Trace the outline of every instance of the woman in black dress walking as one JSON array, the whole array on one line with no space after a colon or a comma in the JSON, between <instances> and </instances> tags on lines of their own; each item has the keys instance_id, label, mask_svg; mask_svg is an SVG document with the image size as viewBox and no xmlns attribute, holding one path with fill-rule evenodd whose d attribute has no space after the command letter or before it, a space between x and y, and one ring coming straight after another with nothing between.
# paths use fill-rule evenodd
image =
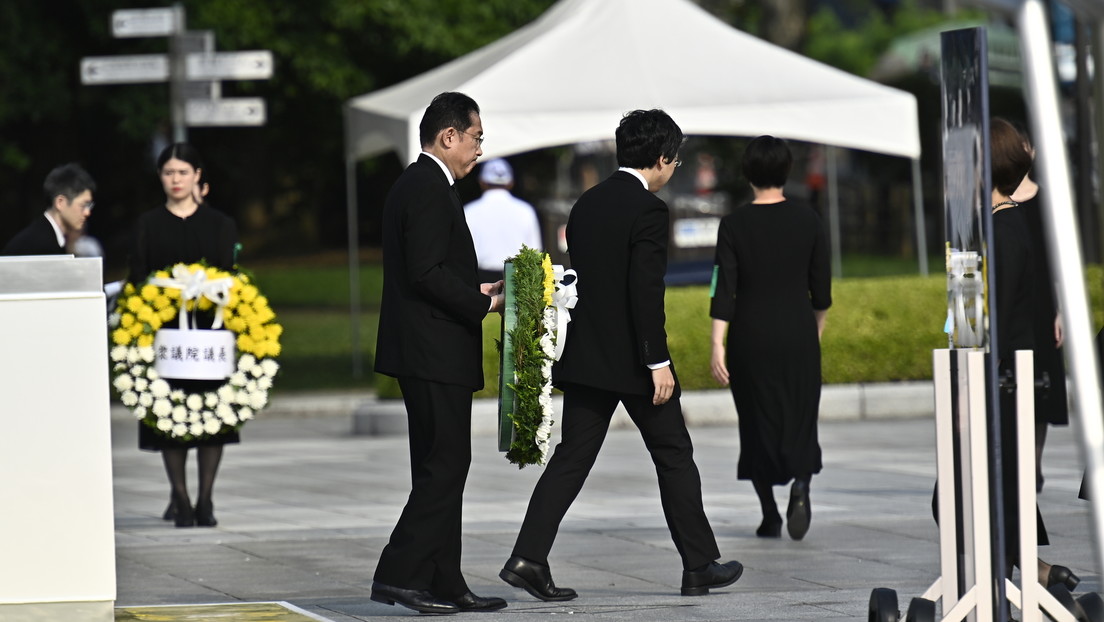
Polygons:
<instances>
[{"instance_id":1,"label":"woman in black dress walking","mask_svg":"<svg viewBox=\"0 0 1104 622\"><path fill-rule=\"evenodd\" d=\"M760 537L780 537L782 523L772 487L793 481L787 515L787 530L795 541L805 537L811 518L809 487L812 475L822 470L817 424L821 385L820 340L831 299L831 279L827 245L820 219L811 206L786 199L783 190L793 159L785 140L762 135L747 145L741 170L752 187L754 199L722 219L718 234L710 314L713 319L711 370L718 383L730 385L739 418L740 452L737 477L752 482L761 503L763 519L756 533Z\"/></svg>"},{"instance_id":2,"label":"woman in black dress walking","mask_svg":"<svg viewBox=\"0 0 1104 622\"><path fill-rule=\"evenodd\" d=\"M203 203L206 184L201 185L202 161L197 150L187 143L176 143L164 149L156 162L166 197L165 205L143 213L137 221L130 257L129 280L138 285L152 273L180 262L189 263L205 260L208 265L226 270L234 268L237 239L236 226L231 218ZM170 503L164 514L164 520L174 520L177 527L217 525L213 511L212 492L224 444L240 442L237 432L221 433L214 437L186 442L169 438L139 422L139 445L142 450L161 451L171 488ZM187 454L190 447L197 447L199 479L198 499L194 509L189 498L185 473ZM205 384L220 385L219 381L171 381L174 388L200 389Z\"/></svg>"}]
</instances>

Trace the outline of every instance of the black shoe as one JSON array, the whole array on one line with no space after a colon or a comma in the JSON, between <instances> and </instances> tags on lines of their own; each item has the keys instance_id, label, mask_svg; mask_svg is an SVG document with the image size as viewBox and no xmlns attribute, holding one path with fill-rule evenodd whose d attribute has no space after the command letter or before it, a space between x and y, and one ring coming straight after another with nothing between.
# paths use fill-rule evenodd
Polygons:
<instances>
[{"instance_id":1,"label":"black shoe","mask_svg":"<svg viewBox=\"0 0 1104 622\"><path fill-rule=\"evenodd\" d=\"M791 494L787 512L787 529L791 539L800 540L807 534L810 524L811 516L811 509L809 497L809 483L802 480L795 480L791 488Z\"/></svg>"},{"instance_id":2,"label":"black shoe","mask_svg":"<svg viewBox=\"0 0 1104 622\"><path fill-rule=\"evenodd\" d=\"M176 527L192 527L196 523L194 511L190 503L175 503L176 509L174 517L174 522Z\"/></svg>"},{"instance_id":3,"label":"black shoe","mask_svg":"<svg viewBox=\"0 0 1104 622\"><path fill-rule=\"evenodd\" d=\"M1058 584L1063 584L1072 592L1080 582L1080 578L1067 567L1059 565L1051 565L1047 578L1047 582L1045 587L1049 588Z\"/></svg>"},{"instance_id":4,"label":"black shoe","mask_svg":"<svg viewBox=\"0 0 1104 622\"><path fill-rule=\"evenodd\" d=\"M781 538L782 519L780 515L770 518L764 518L761 524L756 531L756 536L762 538Z\"/></svg>"},{"instance_id":5,"label":"black shoe","mask_svg":"<svg viewBox=\"0 0 1104 622\"><path fill-rule=\"evenodd\" d=\"M170 521L175 519L176 512L175 508L175 504L171 499L163 514L162 519L166 521Z\"/></svg>"},{"instance_id":6,"label":"black shoe","mask_svg":"<svg viewBox=\"0 0 1104 622\"><path fill-rule=\"evenodd\" d=\"M742 576L743 566L737 561L731 561L721 564L714 561L701 570L683 572L681 592L682 596L692 596L708 594L711 588L722 588L733 584Z\"/></svg>"},{"instance_id":7,"label":"black shoe","mask_svg":"<svg viewBox=\"0 0 1104 622\"><path fill-rule=\"evenodd\" d=\"M450 602L436 598L428 590L410 590L390 586L373 581L370 600L390 605L399 604L416 611L427 614L453 614L461 611L458 606Z\"/></svg>"},{"instance_id":8,"label":"black shoe","mask_svg":"<svg viewBox=\"0 0 1104 622\"><path fill-rule=\"evenodd\" d=\"M213 513L213 503L199 501L194 509L195 517L195 522L198 526L205 527L215 527L218 523Z\"/></svg>"},{"instance_id":9,"label":"black shoe","mask_svg":"<svg viewBox=\"0 0 1104 622\"><path fill-rule=\"evenodd\" d=\"M451 602L457 606L461 612L497 611L506 607L507 603L504 599L493 597L480 597L470 591L458 598L451 599Z\"/></svg>"},{"instance_id":10,"label":"black shoe","mask_svg":"<svg viewBox=\"0 0 1104 622\"><path fill-rule=\"evenodd\" d=\"M564 601L576 598L578 594L573 589L556 587L551 577L549 567L545 565L536 563L517 556L512 556L498 575L510 585L524 589L533 596L544 601Z\"/></svg>"}]
</instances>

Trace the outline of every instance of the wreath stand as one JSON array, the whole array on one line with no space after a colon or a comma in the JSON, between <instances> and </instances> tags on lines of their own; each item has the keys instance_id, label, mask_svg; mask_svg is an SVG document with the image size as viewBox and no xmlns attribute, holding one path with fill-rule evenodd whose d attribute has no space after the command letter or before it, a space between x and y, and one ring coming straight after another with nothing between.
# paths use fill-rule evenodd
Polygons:
<instances>
[{"instance_id":1,"label":"wreath stand","mask_svg":"<svg viewBox=\"0 0 1104 622\"><path fill-rule=\"evenodd\" d=\"M934 370L938 505L941 575L921 597L911 599L904 621L909 622L935 622L935 602L942 600L943 622L994 622L994 573L990 551L994 545L991 528L986 413L985 355L980 350L934 350ZM1104 622L1104 600L1096 593L1087 593L1075 599L1063 583L1045 589L1036 579L1037 549L1034 427L1034 383L1032 351L1016 351L1015 380L1002 389L1016 398L1019 515L1020 533L1006 536L1019 538L1021 578L1019 587L1005 577L1005 589L1009 603L1021 610L1022 622L1042 622L1044 614L1056 622ZM896 592L889 588L875 588L871 594L868 622L899 622Z\"/></svg>"}]
</instances>

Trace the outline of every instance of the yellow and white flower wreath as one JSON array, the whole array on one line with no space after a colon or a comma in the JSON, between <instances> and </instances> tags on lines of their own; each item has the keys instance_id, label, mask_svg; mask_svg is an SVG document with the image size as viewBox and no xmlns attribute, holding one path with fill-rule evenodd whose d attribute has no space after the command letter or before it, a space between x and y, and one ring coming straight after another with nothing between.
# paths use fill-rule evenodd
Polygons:
<instances>
[{"instance_id":1,"label":"yellow and white flower wreath","mask_svg":"<svg viewBox=\"0 0 1104 622\"><path fill-rule=\"evenodd\" d=\"M170 438L185 441L208 438L237 429L265 407L279 366L275 359L281 352L280 338L283 330L266 298L246 274L193 263L176 265L154 273L141 285L126 284L109 319L113 384L123 404L141 421ZM157 331L178 317L182 308L187 313L216 315L213 326L223 325L236 335L237 362L235 370L222 385L211 391L190 392L174 387L156 371L154 364L157 357L154 342ZM197 296L169 284L171 277L186 277L196 281L228 279L227 297L217 301L200 292Z\"/></svg>"}]
</instances>

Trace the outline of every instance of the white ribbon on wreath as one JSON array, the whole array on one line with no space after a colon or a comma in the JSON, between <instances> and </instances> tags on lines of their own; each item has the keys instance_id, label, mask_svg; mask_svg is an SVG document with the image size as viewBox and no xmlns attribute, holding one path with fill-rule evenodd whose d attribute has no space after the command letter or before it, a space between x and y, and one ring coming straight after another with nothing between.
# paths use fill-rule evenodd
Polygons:
<instances>
[{"instance_id":1,"label":"white ribbon on wreath","mask_svg":"<svg viewBox=\"0 0 1104 622\"><path fill-rule=\"evenodd\" d=\"M186 319L186 306L189 299L198 302L201 297L205 297L213 302L217 308L212 325L212 329L216 330L221 328L223 323L223 310L229 301L230 288L233 282L231 278L221 278L208 280L206 271L202 269L192 272L185 265L179 264L173 267L171 278L151 278L148 283L161 287L181 290L181 303L179 315L179 327L182 331L191 329Z\"/></svg>"},{"instance_id":2,"label":"white ribbon on wreath","mask_svg":"<svg viewBox=\"0 0 1104 622\"><path fill-rule=\"evenodd\" d=\"M560 265L553 265L553 274L555 281L555 289L552 295L552 305L556 310L555 347L554 359L559 360L562 355L566 340L567 326L571 319L569 310L574 308L578 300L578 294L577 290L578 276L575 270L571 269L566 270ZM563 282L568 276L574 277L569 285Z\"/></svg>"}]
</instances>

